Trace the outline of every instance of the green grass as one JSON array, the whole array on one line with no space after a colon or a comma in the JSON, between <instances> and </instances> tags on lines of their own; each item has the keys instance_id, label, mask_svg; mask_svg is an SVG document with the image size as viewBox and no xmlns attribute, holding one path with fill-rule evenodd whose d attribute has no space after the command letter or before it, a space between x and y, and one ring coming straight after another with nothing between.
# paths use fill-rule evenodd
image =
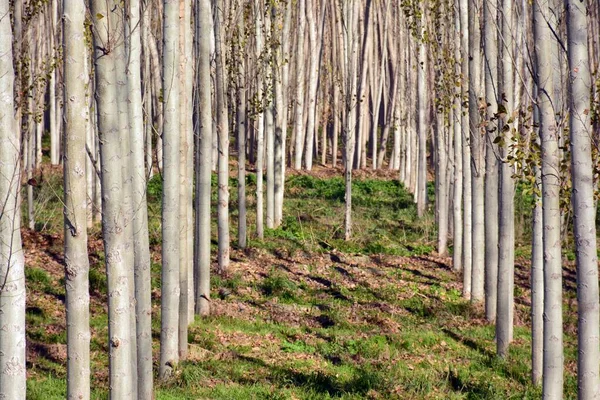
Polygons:
<instances>
[{"instance_id":1,"label":"green grass","mask_svg":"<svg viewBox=\"0 0 600 400\"><path fill-rule=\"evenodd\" d=\"M507 361L495 357L494 328L484 321L482 309L461 298L459 278L446 267L422 257L434 251L436 231L431 213L418 220L411 195L396 181L371 179L353 181L353 239L343 241L344 185L340 178L321 179L304 175L288 177L282 226L267 230L262 241L250 235L250 251L233 251L234 261L226 275L212 274L212 305L215 315L194 321L190 329L190 359L179 364L171 380L156 385L156 399L523 399L540 399L540 390L529 384L530 335L526 323L529 310L523 305L517 306L515 336ZM27 267L27 286L33 296L27 312L28 334L31 342L53 345L64 343L64 312L60 312L64 298L64 282L40 265ZM107 351L106 278L101 250L91 255L90 287L92 295L92 383L94 399L107 398ZM28 398L48 400L64 398L66 389L64 363L40 353L29 368ZM154 253L160 250L160 202L162 191L160 176L154 176L148 187L150 235ZM576 381L573 374L576 351L576 340L570 333L565 336L567 372L564 398L575 397ZM160 310L158 299L161 267L157 257L151 264L154 303L153 330L157 358L160 329ZM249 232L254 232L255 175L248 175ZM236 180L232 179L232 238L236 237ZM573 308L565 303L566 325L574 327ZM55 219L45 224L49 232L60 232L63 226ZM55 208L43 211L48 217L60 212L60 202L46 201ZM517 285L516 296L527 298L527 287ZM523 258L528 250L522 247ZM49 181L59 184L52 176Z\"/></svg>"}]
</instances>

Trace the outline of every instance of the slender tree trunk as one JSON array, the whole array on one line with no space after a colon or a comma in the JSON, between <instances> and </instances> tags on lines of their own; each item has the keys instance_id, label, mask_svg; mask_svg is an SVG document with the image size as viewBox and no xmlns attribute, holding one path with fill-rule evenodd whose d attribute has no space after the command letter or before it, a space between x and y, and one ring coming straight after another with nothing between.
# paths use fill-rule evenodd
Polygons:
<instances>
[{"instance_id":1,"label":"slender tree trunk","mask_svg":"<svg viewBox=\"0 0 600 400\"><path fill-rule=\"evenodd\" d=\"M9 1L0 1L0 8L0 32L0 97L4 105L0 108L0 200L0 255L0 326L4 327L0 331L0 398L19 400L26 398L26 366L25 303L26 299L25 278L25 264L22 250L20 229L21 225L20 202L20 140L14 114L14 87L15 75L13 67L13 60L11 22L9 16Z\"/></svg>"},{"instance_id":2,"label":"slender tree trunk","mask_svg":"<svg viewBox=\"0 0 600 400\"><path fill-rule=\"evenodd\" d=\"M485 116L487 120L485 142L486 149L485 160L485 272L485 310L487 320L493 322L496 317L497 295L498 256L498 174L499 166L497 161L498 149L494 142L498 133L497 126L494 122L494 115L498 109L498 47L497 14L498 0L490 0L483 3L484 33L484 58L486 110Z\"/></svg>"},{"instance_id":3,"label":"slender tree trunk","mask_svg":"<svg viewBox=\"0 0 600 400\"><path fill-rule=\"evenodd\" d=\"M178 352L180 361L186 359L188 351L188 335L190 296L193 291L193 279L189 279L192 261L189 257L188 244L188 239L190 235L188 224L189 216L193 214L192 194L191 190L193 179L192 175L188 173L188 157L192 156L189 151L193 145L192 140L192 63L191 0L180 0L180 23L179 41L180 56L179 63L179 109L180 143L179 176L180 181L179 198L179 257L179 283L180 287L179 306Z\"/></svg>"},{"instance_id":4,"label":"slender tree trunk","mask_svg":"<svg viewBox=\"0 0 600 400\"><path fill-rule=\"evenodd\" d=\"M425 43L421 42L419 45L418 88L418 156L417 164L418 172L416 196L417 200L417 213L419 217L423 217L425 213L427 205L427 161L426 157L427 151L427 136L429 125L427 117L428 116L427 89L426 74L428 69L427 67L428 63L427 58ZM425 32L424 26L421 32Z\"/></svg>"},{"instance_id":5,"label":"slender tree trunk","mask_svg":"<svg viewBox=\"0 0 600 400\"><path fill-rule=\"evenodd\" d=\"M63 14L65 59L70 61L64 63L65 81L65 139L64 178L65 198L64 205L65 239L65 274L67 325L67 399L90 399L90 337L89 314L89 265L87 247L87 176L83 173L87 161L86 144L87 122L89 115L86 86L89 84L86 57L85 43L78 38L84 36L85 3L81 0L65 3Z\"/></svg>"},{"instance_id":6,"label":"slender tree trunk","mask_svg":"<svg viewBox=\"0 0 600 400\"><path fill-rule=\"evenodd\" d=\"M163 90L164 102L163 111L164 115L163 136L163 177L162 214L162 247L161 302L161 339L159 369L159 376L162 381L171 376L175 367L179 361L178 345L180 286L180 216L179 212L180 202L179 194L180 190L180 105L179 92L180 82L178 78L180 57L179 46L180 24L180 11L179 2L164 0L163 36Z\"/></svg>"},{"instance_id":7,"label":"slender tree trunk","mask_svg":"<svg viewBox=\"0 0 600 400\"><path fill-rule=\"evenodd\" d=\"M309 42L309 49L310 57L308 77L308 100L307 104L308 112L308 120L306 128L305 164L307 170L311 170L313 162L314 140L317 129L316 119L317 103L317 94L319 79L319 61L320 45L321 41L318 34L316 17L317 11L317 3L313 0L307 0L306 5L306 16L308 24ZM324 7L323 3L320 7Z\"/></svg>"},{"instance_id":8,"label":"slender tree trunk","mask_svg":"<svg viewBox=\"0 0 600 400\"><path fill-rule=\"evenodd\" d=\"M585 3L565 0L567 16L568 57L569 63L569 129L571 141L572 202L573 206L574 233L576 248L577 274L578 322L578 394L579 400L600 398L600 374L598 361L600 357L600 316L596 224L596 209L594 201L594 182L591 149L592 126L589 110L590 105L591 77L588 48L587 25L587 12Z\"/></svg>"},{"instance_id":9,"label":"slender tree trunk","mask_svg":"<svg viewBox=\"0 0 600 400\"><path fill-rule=\"evenodd\" d=\"M544 324L543 320L544 298L544 278L543 265L544 261L543 246L543 231L542 198L537 194L535 194L532 227L531 296L532 354L532 383L537 386L541 384L543 371L543 330ZM541 172L539 166L536 165L534 170L536 190L541 188ZM539 125L537 105L534 108L534 124ZM539 147L539 136L537 140Z\"/></svg>"},{"instance_id":10,"label":"slender tree trunk","mask_svg":"<svg viewBox=\"0 0 600 400\"><path fill-rule=\"evenodd\" d=\"M462 261L463 251L462 242L463 238L462 231L463 226L462 209L463 172L462 169L463 164L462 131L462 110L461 91L460 87L455 95L453 112L454 124L454 186L453 209L453 269L458 272L462 270ZM455 46L455 50L454 54L455 60L455 74L460 77L460 62L461 58L460 41L460 11L455 6L455 30L454 34Z\"/></svg>"},{"instance_id":11,"label":"slender tree trunk","mask_svg":"<svg viewBox=\"0 0 600 400\"><path fill-rule=\"evenodd\" d=\"M238 80L236 117L238 162L238 208L239 212L238 217L238 247L242 249L246 248L247 235L246 230L247 221L246 220L246 186L245 184L246 178L246 91L245 61L243 58L239 63ZM240 37L239 41L244 41L244 33L243 16L239 17L238 28ZM240 55L243 51L240 47Z\"/></svg>"},{"instance_id":12,"label":"slender tree trunk","mask_svg":"<svg viewBox=\"0 0 600 400\"><path fill-rule=\"evenodd\" d=\"M472 247L472 215L471 168L471 156L469 136L469 121L467 113L463 112L461 120L462 133L463 185L463 241L462 245L463 249L462 263L463 271L463 296L468 299L471 297ZM469 71L468 54L469 42L468 19L468 0L459 0L460 8L460 24L462 33L461 38L462 60L461 64L462 80L462 98L464 102L468 99L469 85Z\"/></svg>"},{"instance_id":13,"label":"slender tree trunk","mask_svg":"<svg viewBox=\"0 0 600 400\"><path fill-rule=\"evenodd\" d=\"M304 91L305 81L305 64L306 62L304 54L305 30L306 23L305 12L305 0L298 0L297 6L298 8L297 42L296 67L297 85L295 115L295 146L294 169L300 169L302 165L302 159L305 129L303 112L304 106L304 99L305 95Z\"/></svg>"},{"instance_id":14,"label":"slender tree trunk","mask_svg":"<svg viewBox=\"0 0 600 400\"><path fill-rule=\"evenodd\" d=\"M469 122L471 141L472 163L471 161L472 209L472 273L471 301L480 302L484 297L484 275L485 253L484 198L484 174L485 170L484 149L484 135L482 135L482 124L480 120L480 103L484 97L481 76L482 67L481 46L481 38L479 14L484 3L477 0L469 0L469 35Z\"/></svg>"},{"instance_id":15,"label":"slender tree trunk","mask_svg":"<svg viewBox=\"0 0 600 400\"><path fill-rule=\"evenodd\" d=\"M124 227L126 222L123 207L123 191L113 189L122 187L121 142L119 127L118 92L116 70L116 51L109 44L115 44L117 37L122 37L123 32L115 32L114 27L120 25L115 19L122 18L116 5L100 0L93 0L92 5L92 12L94 28L95 67L97 84L96 89L98 120L98 133L100 145L103 231L103 236L106 258L108 300L109 336L109 378L111 399L131 398L133 391L131 360L131 331L129 269L125 253L130 250L125 248L126 241Z\"/></svg>"},{"instance_id":16,"label":"slender tree trunk","mask_svg":"<svg viewBox=\"0 0 600 400\"><path fill-rule=\"evenodd\" d=\"M542 157L542 181L544 272L544 344L543 367L543 395L545 399L563 399L563 368L562 295L562 274L560 224L560 181L556 173L559 169L558 130L553 105L553 67L556 67L553 55L554 37L552 30L557 28L556 18L548 1L533 2L534 32L535 48L537 60L537 76L538 96L537 100L540 112L540 130Z\"/></svg>"},{"instance_id":17,"label":"slender tree trunk","mask_svg":"<svg viewBox=\"0 0 600 400\"><path fill-rule=\"evenodd\" d=\"M196 54L198 98L198 128L199 132L196 136L196 210L195 219L196 231L195 238L196 244L195 265L196 313L204 316L210 314L210 265L211 223L211 178L212 156L212 138L213 134L212 123L210 60L211 27L212 15L210 0L200 0L197 5L196 14L196 41L197 50Z\"/></svg>"},{"instance_id":18,"label":"slender tree trunk","mask_svg":"<svg viewBox=\"0 0 600 400\"><path fill-rule=\"evenodd\" d=\"M216 71L216 101L217 129L219 149L218 154L218 264L219 272L223 273L227 270L230 260L229 212L229 130L226 99L225 68L223 64L224 58L222 43L221 14L223 5L221 0L215 0L214 15L215 47Z\"/></svg>"},{"instance_id":19,"label":"slender tree trunk","mask_svg":"<svg viewBox=\"0 0 600 400\"><path fill-rule=\"evenodd\" d=\"M151 292L150 260L146 192L146 172L144 156L144 134L141 77L141 33L140 4L139 0L129 0L129 60L127 73L128 79L129 134L131 147L130 166L132 173L133 232L134 272L135 280L135 304L137 348L137 374L138 398L152 398L153 388L151 315L152 311Z\"/></svg>"},{"instance_id":20,"label":"slender tree trunk","mask_svg":"<svg viewBox=\"0 0 600 400\"><path fill-rule=\"evenodd\" d=\"M352 169L354 157L355 140L357 95L358 40L357 29L359 4L358 0L354 0L344 5L344 19L346 24L344 34L344 45L345 73L344 77L345 91L345 120L344 127L345 149L344 169L345 181L345 239L350 240L352 232Z\"/></svg>"},{"instance_id":21,"label":"slender tree trunk","mask_svg":"<svg viewBox=\"0 0 600 400\"><path fill-rule=\"evenodd\" d=\"M256 170L257 181L256 188L256 223L257 235L261 240L264 236L264 199L263 186L264 158L264 113L262 105L263 101L263 77L260 70L257 73L257 98L259 99L260 109L257 116L257 147ZM256 28L256 55L257 63L260 59L263 49L263 31L262 12L258 0L255 2Z\"/></svg>"},{"instance_id":22,"label":"slender tree trunk","mask_svg":"<svg viewBox=\"0 0 600 400\"><path fill-rule=\"evenodd\" d=\"M57 70L56 67L52 69L50 76L49 93L49 110L51 147L50 148L50 157L52 165L58 165L60 160L60 132L58 131L57 116L56 80ZM57 44L58 20L58 0L51 1L51 22L50 35L52 48L50 53L53 61L57 56L53 47ZM63 8L67 8L65 4Z\"/></svg>"},{"instance_id":23,"label":"slender tree trunk","mask_svg":"<svg viewBox=\"0 0 600 400\"><path fill-rule=\"evenodd\" d=\"M513 123L516 112L514 105L513 70L513 24L513 3L507 0L503 0L502 7L502 31L503 35L502 62L502 73L503 79L502 84L503 102L503 142L501 147L502 161L500 166L499 189L499 248L496 333L497 351L500 357L508 356L508 347L512 340L513 312L514 303L512 290L514 279L514 194L513 169L507 158L510 154L509 143L510 145L515 129Z\"/></svg>"}]
</instances>

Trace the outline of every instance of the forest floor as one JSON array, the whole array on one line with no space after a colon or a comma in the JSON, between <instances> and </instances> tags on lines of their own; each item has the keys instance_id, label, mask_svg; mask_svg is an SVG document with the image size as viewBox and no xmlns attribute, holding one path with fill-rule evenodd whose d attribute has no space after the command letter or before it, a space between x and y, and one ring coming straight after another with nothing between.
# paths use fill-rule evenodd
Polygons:
<instances>
[{"instance_id":1,"label":"forest floor","mask_svg":"<svg viewBox=\"0 0 600 400\"><path fill-rule=\"evenodd\" d=\"M178 365L172 380L156 385L157 399L394 399L541 399L541 390L530 385L530 307L528 249L524 245L517 248L515 333L509 357L504 361L495 356L494 326L485 321L482 305L473 305L461 296L462 277L451 270L451 258L435 255L435 230L432 212L418 220L410 196L389 172L359 174L353 186L354 239L343 241L343 210L344 186L340 175L323 169L313 173L289 174L282 227L266 231L264 241L254 238L254 175L248 175L250 241L248 250L235 249L237 217L236 180L231 180L232 265L225 275L212 275L211 317L196 319L189 331L189 358ZM28 400L65 399L66 345L64 298L61 178L57 171L47 174L37 189L37 232L23 230L27 280ZM93 398L106 399L108 382L106 279L102 241L98 226L90 229L90 262ZM156 176L148 186L152 262L154 358L157 362L160 331L160 179ZM575 398L576 311L574 267L565 268L565 353L566 371L565 398Z\"/></svg>"}]
</instances>

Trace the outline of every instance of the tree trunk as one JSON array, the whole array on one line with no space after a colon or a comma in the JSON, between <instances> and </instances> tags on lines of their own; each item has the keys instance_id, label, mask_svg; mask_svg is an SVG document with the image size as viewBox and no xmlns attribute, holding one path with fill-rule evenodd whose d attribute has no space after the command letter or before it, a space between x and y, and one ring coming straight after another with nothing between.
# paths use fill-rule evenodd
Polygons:
<instances>
[{"instance_id":1,"label":"tree trunk","mask_svg":"<svg viewBox=\"0 0 600 400\"><path fill-rule=\"evenodd\" d=\"M257 96L260 105L257 117L257 130L256 134L257 138L256 177L257 177L256 192L256 225L257 235L261 240L264 236L264 193L263 188L264 178L264 113L262 104L264 100L263 97L263 77L261 73L262 67L257 73ZM262 14L260 4L257 0L255 4L256 26L256 55L257 63L260 59L263 51L263 31Z\"/></svg>"},{"instance_id":2,"label":"tree trunk","mask_svg":"<svg viewBox=\"0 0 600 400\"><path fill-rule=\"evenodd\" d=\"M180 189L180 105L179 92L180 82L178 78L180 57L179 45L180 25L180 11L179 2L164 0L163 36L163 103L164 122L163 129L163 183L162 206L162 253L161 296L161 327L159 373L160 379L164 381L171 376L175 367L179 361L178 342L180 287L180 217L179 213L180 201L179 195Z\"/></svg>"},{"instance_id":3,"label":"tree trunk","mask_svg":"<svg viewBox=\"0 0 600 400\"><path fill-rule=\"evenodd\" d=\"M25 302L26 298L25 279L25 264L22 249L20 228L21 222L19 189L20 185L20 140L14 114L14 86L15 76L13 64L11 21L9 16L9 1L0 1L0 15L6 17L0 19L0 97L4 105L0 108L0 200L0 207L4 210L0 214L0 277L3 283L0 287L0 326L4 327L0 331L0 397L5 399L24 400L26 396L26 367Z\"/></svg>"},{"instance_id":4,"label":"tree trunk","mask_svg":"<svg viewBox=\"0 0 600 400\"><path fill-rule=\"evenodd\" d=\"M305 66L304 46L305 36L305 0L298 0L297 7L298 7L297 44L296 67L297 85L295 115L295 141L294 168L299 170L302 165L302 159L305 129L303 112L304 106Z\"/></svg>"},{"instance_id":5,"label":"tree trunk","mask_svg":"<svg viewBox=\"0 0 600 400\"><path fill-rule=\"evenodd\" d=\"M78 38L84 35L85 6L83 0L65 2L63 13L65 59L70 61L64 63L65 91L65 114L64 200L65 244L65 275L67 324L67 399L90 399L90 337L89 314L89 265L87 247L87 176L83 173L87 161L86 144L87 122L89 115L86 87L89 83L86 59L85 43Z\"/></svg>"},{"instance_id":6,"label":"tree trunk","mask_svg":"<svg viewBox=\"0 0 600 400\"><path fill-rule=\"evenodd\" d=\"M238 236L238 247L242 249L246 248L247 237L246 230L247 225L246 216L246 126L246 95L245 56L243 56L239 63L237 97L236 120L238 163ZM243 16L241 16L238 23L239 37L240 42L244 40L244 31ZM244 54L242 49L240 47L240 54Z\"/></svg>"},{"instance_id":7,"label":"tree trunk","mask_svg":"<svg viewBox=\"0 0 600 400\"><path fill-rule=\"evenodd\" d=\"M540 130L542 157L542 165L541 169L542 179L544 271L544 344L543 367L543 395L545 399L563 399L563 366L562 295L562 274L560 224L560 182L556 172L560 167L558 141L558 132L553 105L553 72L557 66L552 47L556 48L552 30L557 28L556 17L551 10L551 5L546 1L533 3L534 11L534 35L537 64L538 103L540 112Z\"/></svg>"},{"instance_id":8,"label":"tree trunk","mask_svg":"<svg viewBox=\"0 0 600 400\"><path fill-rule=\"evenodd\" d=\"M585 3L566 0L569 72L569 129L571 141L571 156L573 220L576 251L577 274L578 324L578 398L582 400L600 397L600 374L598 361L600 357L600 314L598 276L598 267L596 227L596 209L594 199L594 182L591 149L592 126L589 110L590 104L591 78L588 48L587 25L587 15Z\"/></svg>"},{"instance_id":9,"label":"tree trunk","mask_svg":"<svg viewBox=\"0 0 600 400\"><path fill-rule=\"evenodd\" d=\"M427 58L425 43L421 42L419 45L418 85L418 135L417 188L416 192L417 204L417 213L418 217L424 217L427 205L427 137L429 128L427 95L426 91L428 90L426 78L428 61ZM422 32L425 33L425 28L422 26Z\"/></svg>"},{"instance_id":10,"label":"tree trunk","mask_svg":"<svg viewBox=\"0 0 600 400\"><path fill-rule=\"evenodd\" d=\"M215 0L214 15L215 47L216 71L216 111L217 119L218 149L218 268L220 273L224 273L228 268L230 260L229 208L229 129L227 112L226 95L225 70L223 65L224 57L222 46L221 11L222 1Z\"/></svg>"},{"instance_id":11,"label":"tree trunk","mask_svg":"<svg viewBox=\"0 0 600 400\"><path fill-rule=\"evenodd\" d=\"M129 60L127 74L128 82L129 131L131 148L130 165L132 173L133 232L133 239L135 290L135 313L137 320L136 330L137 344L137 374L138 398L152 398L153 388L151 314L152 310L151 297L151 289L150 260L146 193L147 175L144 156L144 134L141 77L141 51L140 4L139 0L129 0Z\"/></svg>"},{"instance_id":12,"label":"tree trunk","mask_svg":"<svg viewBox=\"0 0 600 400\"><path fill-rule=\"evenodd\" d=\"M453 269L457 272L462 270L462 259L463 251L462 242L463 238L462 231L463 226L462 213L463 172L462 170L463 162L462 158L463 152L462 138L463 138L461 89L459 87L456 94L455 93L453 115L454 121L454 184L453 211ZM460 39L460 10L455 6L455 30L454 34L455 46L454 56L455 60L455 74L460 77L460 62L461 58Z\"/></svg>"},{"instance_id":13,"label":"tree trunk","mask_svg":"<svg viewBox=\"0 0 600 400\"><path fill-rule=\"evenodd\" d=\"M482 61L481 52L481 36L479 16L483 3L478 0L469 0L469 9L468 21L469 29L469 112L472 160L471 166L472 206L472 272L471 302L481 302L484 297L484 273L485 255L484 196L484 174L485 170L484 149L484 136L482 132L482 124L480 120L480 102L484 97L481 76Z\"/></svg>"},{"instance_id":14,"label":"tree trunk","mask_svg":"<svg viewBox=\"0 0 600 400\"><path fill-rule=\"evenodd\" d=\"M470 144L468 139L469 125L468 115L463 112L461 120L462 134L462 155L463 165L462 169L463 177L463 240L462 244L463 250L462 262L463 276L463 296L469 300L471 296L472 250L472 208L471 175L471 157ZM468 56L469 42L468 19L468 0L459 0L460 9L461 43L462 55L461 68L462 76L461 78L462 100L467 101L469 89L469 69Z\"/></svg>"},{"instance_id":15,"label":"tree trunk","mask_svg":"<svg viewBox=\"0 0 600 400\"><path fill-rule=\"evenodd\" d=\"M211 233L211 179L212 157L212 139L213 135L212 122L210 61L211 28L212 14L210 0L199 0L196 11L197 80L198 96L198 128L199 132L196 136L196 183L195 246L196 250L195 259L195 300L196 313L204 316L210 314L210 255Z\"/></svg>"},{"instance_id":16,"label":"tree trunk","mask_svg":"<svg viewBox=\"0 0 600 400\"><path fill-rule=\"evenodd\" d=\"M103 236L106 258L109 330L109 379L111 399L131 398L133 388L131 362L131 333L129 270L132 266L127 264L125 254L129 249L125 248L126 241L124 227L126 222L123 207L123 191L113 189L122 187L121 140L119 129L118 92L116 70L116 49L106 50L105 44L115 41L115 37L120 37L124 32L115 32L113 27L120 25L115 19L122 18L116 5L100 0L93 0L92 5L92 13L94 30L96 86L98 121L98 133L100 145L103 231Z\"/></svg>"},{"instance_id":17,"label":"tree trunk","mask_svg":"<svg viewBox=\"0 0 600 400\"><path fill-rule=\"evenodd\" d=\"M485 288L485 309L487 321L494 322L496 317L497 295L498 257L498 172L499 168L498 161L498 149L494 142L498 132L497 126L494 122L494 114L498 109L498 32L496 28L498 0L490 0L483 5L484 24L484 42L486 113L487 122L485 141L486 150L485 167Z\"/></svg>"},{"instance_id":18,"label":"tree trunk","mask_svg":"<svg viewBox=\"0 0 600 400\"><path fill-rule=\"evenodd\" d=\"M512 339L514 297L512 289L514 280L514 194L513 169L507 158L510 154L510 144L515 130L514 117L518 110L514 108L513 69L513 35L508 33L513 32L513 3L507 0L502 2L502 29L503 33L502 64L502 89L504 104L503 103L502 123L503 143L501 147L502 161L500 166L499 189L499 226L497 304L496 338L498 355L505 358L508 354L508 347Z\"/></svg>"}]
</instances>

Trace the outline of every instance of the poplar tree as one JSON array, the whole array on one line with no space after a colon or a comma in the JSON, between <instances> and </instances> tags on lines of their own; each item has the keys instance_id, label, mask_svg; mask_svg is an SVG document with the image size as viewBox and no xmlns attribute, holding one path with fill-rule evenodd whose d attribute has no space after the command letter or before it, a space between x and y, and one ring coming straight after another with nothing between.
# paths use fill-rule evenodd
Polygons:
<instances>
[{"instance_id":1,"label":"poplar tree","mask_svg":"<svg viewBox=\"0 0 600 400\"><path fill-rule=\"evenodd\" d=\"M90 302L89 291L89 264L87 248L87 192L85 171L87 158L85 147L89 111L87 97L88 74L86 62L86 42L82 39L85 35L85 5L83 0L65 2L63 12L64 41L65 121L64 148L64 209L65 265L67 348L67 399L90 399L90 317L89 306Z\"/></svg>"},{"instance_id":2,"label":"poplar tree","mask_svg":"<svg viewBox=\"0 0 600 400\"><path fill-rule=\"evenodd\" d=\"M161 312L161 324L159 377L163 380L171 376L172 372L179 360L178 349L178 338L180 287L179 283L180 271L179 201L180 183L180 164L179 160L180 148L179 120L180 116L179 99L179 58L180 12L179 1L164 0L163 36L163 93L164 99L163 154L162 234Z\"/></svg>"},{"instance_id":3,"label":"poplar tree","mask_svg":"<svg viewBox=\"0 0 600 400\"><path fill-rule=\"evenodd\" d=\"M115 46L123 45L122 38L123 32L115 31L115 26L121 25L114 19L123 17L118 13L120 9L116 3L102 0L92 0L92 18L94 38L94 58L95 62L98 133L100 146L102 205L102 224L107 276L109 335L109 379L111 399L131 398L133 389L131 354L131 330L129 270L133 265L127 265L125 253L130 250L125 248L126 243L124 230L125 218L123 207L121 148L121 139L119 129L119 121Z\"/></svg>"},{"instance_id":4,"label":"poplar tree","mask_svg":"<svg viewBox=\"0 0 600 400\"><path fill-rule=\"evenodd\" d=\"M20 232L21 224L20 202L19 198L21 166L19 150L21 146L14 114L15 110L14 95L15 75L13 67L13 59L11 21L9 17L10 6L8 0L1 0L0 5L0 46L0 97L2 104L0 108L0 277L2 284L0 288L0 348L0 398L19 400L26 398L25 296L25 265Z\"/></svg>"},{"instance_id":5,"label":"poplar tree","mask_svg":"<svg viewBox=\"0 0 600 400\"><path fill-rule=\"evenodd\" d=\"M568 88L569 124L571 151L572 194L574 234L576 249L577 275L578 323L578 396L579 400L600 398L600 374L598 361L600 357L600 316L596 224L596 205L594 199L594 172L591 151L592 125L590 115L590 106L591 78L588 47L586 2L565 0L567 15L567 28L569 71Z\"/></svg>"}]
</instances>

